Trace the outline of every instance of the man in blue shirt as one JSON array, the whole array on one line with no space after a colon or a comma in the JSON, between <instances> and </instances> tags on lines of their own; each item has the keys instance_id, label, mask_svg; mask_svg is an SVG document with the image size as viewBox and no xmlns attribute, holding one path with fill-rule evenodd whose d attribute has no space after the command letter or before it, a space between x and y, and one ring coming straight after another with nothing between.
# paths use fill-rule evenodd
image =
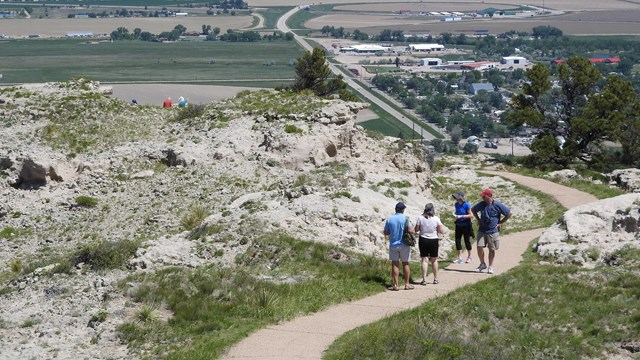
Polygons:
<instances>
[{"instance_id":1,"label":"man in blue shirt","mask_svg":"<svg viewBox=\"0 0 640 360\"><path fill-rule=\"evenodd\" d=\"M409 261L411 248L403 243L403 235L408 222L407 232L414 233L414 229L409 218L405 218L404 211L406 207L404 203L398 202L395 208L395 215L389 216L386 221L384 229L384 233L389 239L389 258L392 262L392 286L388 289L394 291L399 290L398 284L399 276L399 265L401 260L403 265L403 272L405 284L404 290L412 290L414 287L410 283L410 274Z\"/></svg>"},{"instance_id":2,"label":"man in blue shirt","mask_svg":"<svg viewBox=\"0 0 640 360\"><path fill-rule=\"evenodd\" d=\"M486 268L489 274L494 274L493 263L495 256L495 251L499 249L499 232L501 227L512 215L509 208L498 201L493 199L493 192L489 189L484 189L480 195L483 200L474 205L471 210L473 215L478 222L479 226L477 237L477 248L478 256L481 262L476 271L481 272ZM488 267L485 262L484 251L485 246L489 248Z\"/></svg>"}]
</instances>

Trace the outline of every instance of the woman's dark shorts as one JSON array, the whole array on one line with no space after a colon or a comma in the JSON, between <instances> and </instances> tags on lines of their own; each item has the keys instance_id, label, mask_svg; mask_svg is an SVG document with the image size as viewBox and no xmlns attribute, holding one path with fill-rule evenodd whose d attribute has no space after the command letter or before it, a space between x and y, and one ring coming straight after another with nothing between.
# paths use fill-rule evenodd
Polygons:
<instances>
[{"instance_id":1,"label":"woman's dark shorts","mask_svg":"<svg viewBox=\"0 0 640 360\"><path fill-rule=\"evenodd\" d=\"M420 236L418 246L419 244L420 257L438 257L439 244L439 240L437 238L433 239L430 239Z\"/></svg>"}]
</instances>

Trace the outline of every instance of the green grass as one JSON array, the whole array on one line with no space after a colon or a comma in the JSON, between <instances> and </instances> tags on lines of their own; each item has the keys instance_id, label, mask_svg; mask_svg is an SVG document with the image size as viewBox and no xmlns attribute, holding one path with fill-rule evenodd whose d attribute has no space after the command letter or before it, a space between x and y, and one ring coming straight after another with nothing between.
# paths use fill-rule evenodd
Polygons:
<instances>
[{"instance_id":1,"label":"green grass","mask_svg":"<svg viewBox=\"0 0 640 360\"><path fill-rule=\"evenodd\" d=\"M400 133L404 139L419 138L419 134L417 131L412 138L412 135L413 130L399 121L394 117L379 106L373 103L369 103L369 109L375 113L379 118L357 123L365 128L365 129L378 132L388 136L400 137ZM352 89L349 90L356 95L363 102L369 102L362 97Z\"/></svg>"},{"instance_id":2,"label":"green grass","mask_svg":"<svg viewBox=\"0 0 640 360\"><path fill-rule=\"evenodd\" d=\"M351 331L337 340L325 354L324 359L540 359L605 359L619 352L620 345L640 339L640 308L634 305L640 296L640 274L636 271L640 263L640 250L624 249L617 254L619 266L598 265L594 270L573 265L557 266L541 265L539 256L528 252L522 265L503 274L434 299L417 308Z\"/></svg>"},{"instance_id":3,"label":"green grass","mask_svg":"<svg viewBox=\"0 0 640 360\"><path fill-rule=\"evenodd\" d=\"M182 217L180 223L181 229L190 231L197 227L201 225L204 220L210 215L210 210L205 206L200 204L196 204L189 209Z\"/></svg>"},{"instance_id":4,"label":"green grass","mask_svg":"<svg viewBox=\"0 0 640 360\"><path fill-rule=\"evenodd\" d=\"M298 30L302 30L307 28L304 25L305 22L315 18L319 17L328 13L333 9L334 5L329 4L325 5L317 4L310 7L311 10L305 10L299 11L292 15L288 20L287 24L291 29ZM296 31L297 34L301 35L304 32Z\"/></svg>"},{"instance_id":5,"label":"green grass","mask_svg":"<svg viewBox=\"0 0 640 360\"><path fill-rule=\"evenodd\" d=\"M268 81L272 83L288 82L295 77L295 70L289 63L302 55L302 49L293 41L262 41L254 43L196 42L161 43L133 41L102 42L98 44L87 44L85 40L59 39L57 40L12 40L3 42L2 47L3 69L3 82L8 83L63 81L75 77L85 77L104 82L149 82L222 83L227 80L237 83L246 80L253 82ZM100 66L95 66L99 60Z\"/></svg>"},{"instance_id":6,"label":"green grass","mask_svg":"<svg viewBox=\"0 0 640 360\"><path fill-rule=\"evenodd\" d=\"M5 227L0 230L0 239L10 240L29 235L32 233L32 229L20 229L12 227Z\"/></svg>"},{"instance_id":7,"label":"green grass","mask_svg":"<svg viewBox=\"0 0 640 360\"><path fill-rule=\"evenodd\" d=\"M102 6L116 6L120 7L135 6L166 6L168 7L181 5L173 0L149 0L141 1L119 0L69 0L64 3L67 4L93 5ZM189 1L190 4L207 4L211 1L196 0L194 1ZM38 3L34 3L33 6L39 5Z\"/></svg>"},{"instance_id":8,"label":"green grass","mask_svg":"<svg viewBox=\"0 0 640 360\"><path fill-rule=\"evenodd\" d=\"M424 123L416 117L384 96L372 90L370 93L390 106L402 114L407 118L414 122L416 126L416 132L419 133L421 128L432 135L438 139L442 139L445 137L430 126ZM364 88L369 88L370 85L359 80L353 80Z\"/></svg>"},{"instance_id":9,"label":"green grass","mask_svg":"<svg viewBox=\"0 0 640 360\"><path fill-rule=\"evenodd\" d=\"M265 21L264 25L264 29L277 29L277 22L279 18L292 8L290 7L269 7L264 10L257 12L264 17Z\"/></svg>"},{"instance_id":10,"label":"green grass","mask_svg":"<svg viewBox=\"0 0 640 360\"><path fill-rule=\"evenodd\" d=\"M271 324L304 314L318 311L330 305L364 297L384 290L388 275L388 262L369 256L352 254L328 245L304 242L283 235L271 235L255 239L246 252L236 258L235 269L211 266L196 269L176 268L166 269L153 274L137 274L123 281L120 286L128 288L130 283L137 283L137 290L132 295L132 300L142 307L163 304L174 314L168 323L162 322L144 323L139 315L119 328L121 338L137 351L143 351L136 346L152 349L145 353L152 359L169 352L168 359L207 359L216 358L230 345L247 336L250 332Z\"/></svg>"},{"instance_id":11,"label":"green grass","mask_svg":"<svg viewBox=\"0 0 640 360\"><path fill-rule=\"evenodd\" d=\"M98 203L98 199L88 196L79 196L75 198L76 204L81 207L96 207Z\"/></svg>"}]
</instances>

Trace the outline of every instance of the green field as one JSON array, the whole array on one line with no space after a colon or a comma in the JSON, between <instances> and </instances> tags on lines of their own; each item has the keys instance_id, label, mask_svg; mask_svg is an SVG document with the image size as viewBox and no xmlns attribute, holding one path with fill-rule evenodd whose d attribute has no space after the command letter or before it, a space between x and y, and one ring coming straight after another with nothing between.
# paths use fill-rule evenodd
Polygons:
<instances>
[{"instance_id":1,"label":"green field","mask_svg":"<svg viewBox=\"0 0 640 360\"><path fill-rule=\"evenodd\" d=\"M186 2L178 2L174 0L146 0L142 1L120 0L65 0L64 4L82 5L85 6L91 5L96 6L120 6L124 7L139 6L184 6ZM193 0L188 2L190 4L204 6L212 1L197 0ZM44 4L34 1L23 2L23 5L40 6Z\"/></svg>"},{"instance_id":2,"label":"green field","mask_svg":"<svg viewBox=\"0 0 640 360\"><path fill-rule=\"evenodd\" d=\"M90 43L85 40L13 40L0 42L0 72L4 76L0 83L24 83L62 81L81 76L104 82L152 82L157 81L191 83L214 83L254 81L260 86L269 83L278 84L288 82L296 76L291 62L301 56L302 50L295 42L279 41L269 42L265 41L248 43L206 42L186 42L164 43L129 41Z\"/></svg>"}]
</instances>

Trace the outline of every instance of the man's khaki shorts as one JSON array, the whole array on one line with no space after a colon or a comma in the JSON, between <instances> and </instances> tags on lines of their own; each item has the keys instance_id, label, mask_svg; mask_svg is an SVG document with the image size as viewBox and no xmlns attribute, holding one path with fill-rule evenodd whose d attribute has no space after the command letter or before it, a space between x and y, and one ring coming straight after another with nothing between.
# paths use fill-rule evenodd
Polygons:
<instances>
[{"instance_id":1,"label":"man's khaki shorts","mask_svg":"<svg viewBox=\"0 0 640 360\"><path fill-rule=\"evenodd\" d=\"M389 254L389 258L391 261L395 261L408 262L410 257L411 249L409 246L403 244L399 247L395 248L391 248Z\"/></svg>"},{"instance_id":2,"label":"man's khaki shorts","mask_svg":"<svg viewBox=\"0 0 640 360\"><path fill-rule=\"evenodd\" d=\"M494 233L490 234L486 234L479 231L478 230L477 242L477 246L480 247L487 247L492 250L498 250L499 248L499 232Z\"/></svg>"}]
</instances>

